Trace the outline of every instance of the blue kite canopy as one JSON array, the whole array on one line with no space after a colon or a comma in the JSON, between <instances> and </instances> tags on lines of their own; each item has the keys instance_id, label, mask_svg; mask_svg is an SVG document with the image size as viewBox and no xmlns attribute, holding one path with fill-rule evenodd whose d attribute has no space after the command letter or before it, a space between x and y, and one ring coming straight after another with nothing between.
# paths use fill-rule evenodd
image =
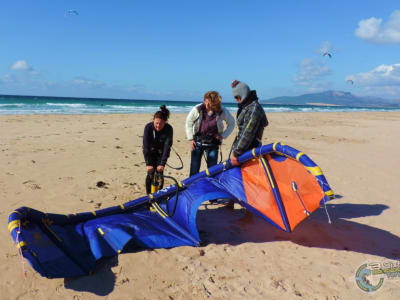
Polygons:
<instances>
[{"instance_id":1,"label":"blue kite canopy","mask_svg":"<svg viewBox=\"0 0 400 300\"><path fill-rule=\"evenodd\" d=\"M93 271L96 261L103 257L110 257L121 253L127 244L140 249L168 248L182 246L199 246L200 239L196 225L196 216L198 208L203 202L218 199L228 199L233 200L280 229L290 232L303 220L329 198L334 196L320 168L305 154L289 146L277 143L260 146L239 156L240 167L231 167L229 160L157 192L120 205L90 212L66 215L45 213L26 207L19 208L10 214L8 228L17 247L35 270L43 276L50 278L71 277L86 275Z\"/></svg>"}]
</instances>

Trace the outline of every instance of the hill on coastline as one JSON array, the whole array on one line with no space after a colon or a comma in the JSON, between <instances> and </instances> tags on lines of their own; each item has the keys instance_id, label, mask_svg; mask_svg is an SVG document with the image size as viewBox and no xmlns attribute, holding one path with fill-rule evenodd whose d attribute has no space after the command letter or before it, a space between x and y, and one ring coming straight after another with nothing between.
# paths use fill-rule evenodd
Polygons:
<instances>
[{"instance_id":1,"label":"hill on coastline","mask_svg":"<svg viewBox=\"0 0 400 300\"><path fill-rule=\"evenodd\" d=\"M399 107L400 105L398 101L391 99L387 99L376 97L362 97L356 96L349 92L328 90L330 91L323 91L325 92L305 94L298 96L287 96L275 97L270 99L264 100L259 101L264 104L280 104L303 105L317 104L324 105L332 105L364 107L374 106L383 107Z\"/></svg>"}]
</instances>

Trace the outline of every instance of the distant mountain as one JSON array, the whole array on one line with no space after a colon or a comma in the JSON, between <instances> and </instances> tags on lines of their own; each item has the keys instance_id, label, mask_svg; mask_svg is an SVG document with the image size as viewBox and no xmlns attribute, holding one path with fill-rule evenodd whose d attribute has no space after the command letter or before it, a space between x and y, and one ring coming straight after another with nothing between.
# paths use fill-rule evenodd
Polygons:
<instances>
[{"instance_id":1,"label":"distant mountain","mask_svg":"<svg viewBox=\"0 0 400 300\"><path fill-rule=\"evenodd\" d=\"M298 96L287 96L277 97L265 100L261 100L260 102L266 104L283 104L300 105L313 104L334 105L364 107L374 106L385 107L399 107L400 105L398 101L390 99L386 99L375 97L362 97L356 96L349 92L337 91L330 90L324 92L306 94Z\"/></svg>"}]
</instances>

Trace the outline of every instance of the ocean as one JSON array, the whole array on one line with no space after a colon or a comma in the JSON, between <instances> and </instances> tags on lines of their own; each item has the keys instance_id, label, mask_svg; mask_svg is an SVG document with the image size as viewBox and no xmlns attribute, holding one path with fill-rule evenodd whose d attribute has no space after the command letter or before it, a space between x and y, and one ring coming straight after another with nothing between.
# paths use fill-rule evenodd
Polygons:
<instances>
[{"instance_id":1,"label":"ocean","mask_svg":"<svg viewBox=\"0 0 400 300\"><path fill-rule=\"evenodd\" d=\"M200 102L184 101L139 100L107 99L79 98L49 97L25 96L0 96L0 115L20 115L43 114L110 114L151 113L155 113L163 103L173 113L188 113L192 107ZM400 111L400 107L395 108L377 107L328 106L314 105L265 104L261 104L266 112L335 112L358 111ZM236 113L237 107L237 103L222 103L231 111Z\"/></svg>"}]
</instances>

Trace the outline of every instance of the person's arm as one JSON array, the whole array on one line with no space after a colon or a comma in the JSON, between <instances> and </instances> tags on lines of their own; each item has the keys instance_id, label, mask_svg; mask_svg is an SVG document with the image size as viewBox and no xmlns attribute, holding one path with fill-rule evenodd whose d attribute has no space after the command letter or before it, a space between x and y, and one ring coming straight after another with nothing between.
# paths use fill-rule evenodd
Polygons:
<instances>
[{"instance_id":1,"label":"person's arm","mask_svg":"<svg viewBox=\"0 0 400 300\"><path fill-rule=\"evenodd\" d=\"M223 108L224 112L224 121L226 122L227 126L225 130L221 133L221 137L224 139L226 139L232 132L234 128L235 124L235 120L228 110L228 109Z\"/></svg>"},{"instance_id":2,"label":"person's arm","mask_svg":"<svg viewBox=\"0 0 400 300\"><path fill-rule=\"evenodd\" d=\"M150 155L151 139L151 126L147 125L146 125L144 129L142 149L146 165L147 166L149 166L151 163Z\"/></svg>"},{"instance_id":3,"label":"person's arm","mask_svg":"<svg viewBox=\"0 0 400 300\"><path fill-rule=\"evenodd\" d=\"M197 109L197 106L195 106L189 113L186 119L185 126L187 139L189 140L191 150L194 150L195 146L194 135L193 137L194 132L193 128L195 122L199 116L199 113Z\"/></svg>"},{"instance_id":4,"label":"person's arm","mask_svg":"<svg viewBox=\"0 0 400 300\"><path fill-rule=\"evenodd\" d=\"M244 127L242 131L238 137L238 139L232 152L234 156L238 157L246 151L249 150L250 145L254 140L256 136L260 121L259 115L258 115L256 106L252 106L251 111L246 112L244 119Z\"/></svg>"},{"instance_id":5,"label":"person's arm","mask_svg":"<svg viewBox=\"0 0 400 300\"><path fill-rule=\"evenodd\" d=\"M197 120L198 116L197 106L195 106L189 113L187 116L185 124L186 134L188 141L193 140L193 130L194 122Z\"/></svg>"},{"instance_id":6,"label":"person's arm","mask_svg":"<svg viewBox=\"0 0 400 300\"><path fill-rule=\"evenodd\" d=\"M168 129L167 133L166 131L167 137L164 144L163 151L159 165L164 166L165 166L166 163L169 157L171 149L173 142L173 130L172 126L169 126Z\"/></svg>"}]
</instances>

